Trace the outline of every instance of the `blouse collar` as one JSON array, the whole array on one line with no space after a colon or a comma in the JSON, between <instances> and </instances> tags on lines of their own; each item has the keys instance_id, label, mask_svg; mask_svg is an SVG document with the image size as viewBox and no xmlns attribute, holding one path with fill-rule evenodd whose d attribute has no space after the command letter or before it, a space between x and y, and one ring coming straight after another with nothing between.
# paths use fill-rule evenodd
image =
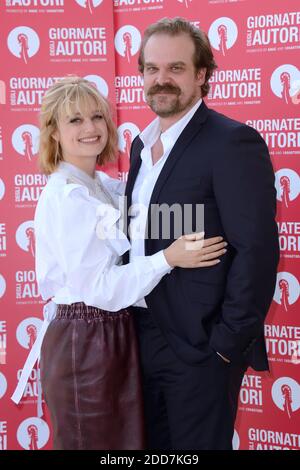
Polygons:
<instances>
[{"instance_id":1,"label":"blouse collar","mask_svg":"<svg viewBox=\"0 0 300 470\"><path fill-rule=\"evenodd\" d=\"M82 170L80 169L76 166L68 162L63 161L59 163L58 171L63 173L67 175L68 176L72 176L74 177L81 182L91 190L93 191L95 188L96 183L97 185L98 180L96 172L95 173L95 177L92 177Z\"/></svg>"}]
</instances>

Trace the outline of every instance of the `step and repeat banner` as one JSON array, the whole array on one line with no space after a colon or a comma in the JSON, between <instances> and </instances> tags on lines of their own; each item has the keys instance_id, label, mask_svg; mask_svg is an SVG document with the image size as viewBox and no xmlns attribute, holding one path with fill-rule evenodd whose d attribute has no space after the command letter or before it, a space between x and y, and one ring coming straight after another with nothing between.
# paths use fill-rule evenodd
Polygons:
<instances>
[{"instance_id":1,"label":"step and repeat banner","mask_svg":"<svg viewBox=\"0 0 300 470\"><path fill-rule=\"evenodd\" d=\"M130 145L133 139L154 117L144 101L143 80L137 69L137 58L143 32L148 25L162 17L183 16L208 33L219 66L211 80L211 89L206 101L209 107L244 122L258 130L268 144L276 175L276 182L281 255L275 293L265 327L266 339L271 368L270 373L258 373L248 368L241 387L238 415L233 443L235 449L300 449L300 284L300 175L300 6L298 0L281 1L277 0L0 0L0 51L2 65L0 75L0 416L0 449L51 449L51 427L47 410L42 418L37 417L39 367L35 365L19 407L9 399L42 323L42 301L37 288L34 269L34 240L33 217L37 201L47 178L39 174L36 163L39 133L38 116L42 96L46 89L61 77L72 73L88 78L112 102L119 135L119 159L117 164L104 168L108 173L125 181L128 173Z\"/></svg>"}]
</instances>

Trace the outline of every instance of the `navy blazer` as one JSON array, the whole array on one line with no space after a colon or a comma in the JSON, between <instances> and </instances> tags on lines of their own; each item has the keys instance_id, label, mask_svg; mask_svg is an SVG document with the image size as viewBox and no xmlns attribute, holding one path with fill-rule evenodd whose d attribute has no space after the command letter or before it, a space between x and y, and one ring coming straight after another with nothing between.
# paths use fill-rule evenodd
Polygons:
<instances>
[{"instance_id":1,"label":"navy blazer","mask_svg":"<svg viewBox=\"0 0 300 470\"><path fill-rule=\"evenodd\" d=\"M221 257L221 263L212 267L189 269L174 268L145 299L148 306L169 344L178 356L188 364L200 363L217 350L234 363L250 365L257 370L267 370L268 366L263 330L263 326L274 292L279 252L277 225L275 221L276 207L276 194L274 184L274 173L266 144L256 130L210 109L203 102L177 140L161 171L152 193L148 215L148 226L150 233L156 209L151 210L151 204L181 204L204 205L204 229L206 238L221 235L228 242L227 253ZM126 189L127 203L130 208L132 191L141 163L140 152L144 145L138 136L131 145L131 164ZM169 246L175 237L175 228L172 222L170 236L164 240L161 230L159 238L145 238L145 254L150 255ZM123 261L128 262L128 254Z\"/></svg>"}]
</instances>

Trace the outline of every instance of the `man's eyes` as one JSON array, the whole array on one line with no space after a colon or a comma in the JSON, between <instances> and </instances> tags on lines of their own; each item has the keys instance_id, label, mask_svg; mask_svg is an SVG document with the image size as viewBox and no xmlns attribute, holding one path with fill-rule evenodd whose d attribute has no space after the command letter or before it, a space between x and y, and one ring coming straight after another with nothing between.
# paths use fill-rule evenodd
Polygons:
<instances>
[{"instance_id":1,"label":"man's eyes","mask_svg":"<svg viewBox=\"0 0 300 470\"><path fill-rule=\"evenodd\" d=\"M179 66L175 65L169 68L169 70L175 72L182 71L183 69L183 67L178 65ZM158 68L156 67L146 67L146 71L150 73L153 73L158 71Z\"/></svg>"},{"instance_id":2,"label":"man's eyes","mask_svg":"<svg viewBox=\"0 0 300 470\"><path fill-rule=\"evenodd\" d=\"M153 72L159 70L155 67L148 67L145 69L149 72Z\"/></svg>"}]
</instances>

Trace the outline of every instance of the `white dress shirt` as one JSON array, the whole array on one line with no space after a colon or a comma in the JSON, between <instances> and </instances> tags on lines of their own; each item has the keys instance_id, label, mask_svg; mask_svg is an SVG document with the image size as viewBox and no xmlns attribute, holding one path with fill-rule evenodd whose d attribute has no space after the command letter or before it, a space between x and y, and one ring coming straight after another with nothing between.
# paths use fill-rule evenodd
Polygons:
<instances>
[{"instance_id":1,"label":"white dress shirt","mask_svg":"<svg viewBox=\"0 0 300 470\"><path fill-rule=\"evenodd\" d=\"M123 266L119 265L121 255L131 247L123 232L116 226L122 213L110 204L116 195L112 189L124 191L124 186L100 172L93 178L71 164L64 162L50 178L42 193L37 206L34 220L36 243L36 271L38 286L44 300L51 298L55 304L68 304L79 302L113 312L129 306L150 292L170 269L162 250L152 256L133 258L131 263ZM105 189L109 187L113 198Z\"/></svg>"},{"instance_id":2,"label":"white dress shirt","mask_svg":"<svg viewBox=\"0 0 300 470\"><path fill-rule=\"evenodd\" d=\"M164 132L161 134L159 117L151 122L139 136L143 143L144 147L141 152L141 158L142 162L133 188L132 199L130 227L131 242L130 259L131 260L138 256L144 256L145 252L145 235L149 205L155 184L166 161L172 149L180 135L191 119L201 104L202 100L201 98L183 117ZM151 149L160 136L163 147L163 155L153 166ZM147 306L144 298L135 303L135 306L143 307Z\"/></svg>"}]
</instances>

